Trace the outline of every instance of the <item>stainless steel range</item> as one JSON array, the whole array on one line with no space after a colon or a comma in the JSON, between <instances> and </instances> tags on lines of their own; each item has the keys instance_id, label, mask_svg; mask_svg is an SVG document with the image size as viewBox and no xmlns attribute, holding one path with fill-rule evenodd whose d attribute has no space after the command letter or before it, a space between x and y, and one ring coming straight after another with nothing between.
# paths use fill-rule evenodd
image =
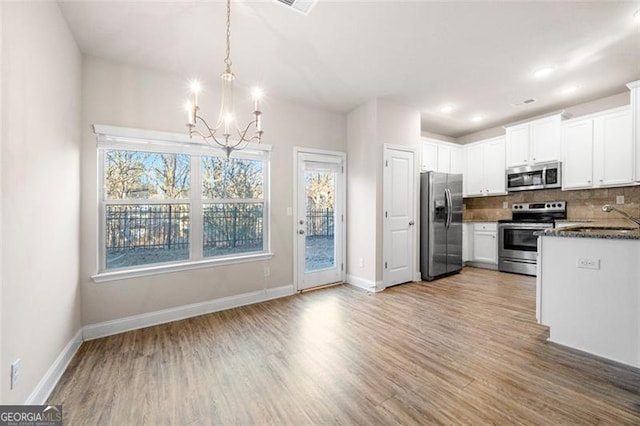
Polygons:
<instances>
[{"instance_id":1,"label":"stainless steel range","mask_svg":"<svg viewBox=\"0 0 640 426\"><path fill-rule=\"evenodd\" d=\"M555 220L567 219L566 201L547 202L514 204L512 208L512 220L500 220L498 224L499 243L498 252L499 258L498 267L500 271L517 273L536 276L537 250L537 239L536 232L555 226Z\"/></svg>"}]
</instances>

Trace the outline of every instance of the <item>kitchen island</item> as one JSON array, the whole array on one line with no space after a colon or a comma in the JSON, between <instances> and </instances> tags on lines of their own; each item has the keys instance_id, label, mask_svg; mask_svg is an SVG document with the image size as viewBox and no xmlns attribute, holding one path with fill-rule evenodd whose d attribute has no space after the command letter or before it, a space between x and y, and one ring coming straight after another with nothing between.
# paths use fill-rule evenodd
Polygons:
<instances>
[{"instance_id":1,"label":"kitchen island","mask_svg":"<svg viewBox=\"0 0 640 426\"><path fill-rule=\"evenodd\" d=\"M550 341L587 352L635 367L640 367L640 231L637 226L622 226L596 222L563 228L550 229L540 233L538 240L538 262L536 312L539 322L550 328Z\"/></svg>"}]
</instances>

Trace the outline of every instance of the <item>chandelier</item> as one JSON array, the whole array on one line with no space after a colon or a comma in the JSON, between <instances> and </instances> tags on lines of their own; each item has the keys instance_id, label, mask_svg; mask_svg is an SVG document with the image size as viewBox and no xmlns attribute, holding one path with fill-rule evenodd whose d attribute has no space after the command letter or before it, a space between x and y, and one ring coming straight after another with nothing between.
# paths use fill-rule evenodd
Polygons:
<instances>
[{"instance_id":1,"label":"chandelier","mask_svg":"<svg viewBox=\"0 0 640 426\"><path fill-rule=\"evenodd\" d=\"M190 139L195 134L200 136L210 145L215 146L214 143L225 151L228 159L234 150L244 149L250 141L256 140L260 144L263 132L261 120L260 99L262 94L259 89L253 89L254 104L253 119L245 126L239 126L235 115L234 96L234 85L235 76L231 70L230 49L230 0L227 0L226 27L226 45L225 70L221 76L222 81L221 102L220 112L215 126L211 127L199 114L198 95L200 91L200 85L198 81L193 81L191 85L192 96L186 107L188 114L188 126ZM255 130L252 135L248 131L255 125ZM202 132L198 130L197 125L201 124Z\"/></svg>"}]
</instances>

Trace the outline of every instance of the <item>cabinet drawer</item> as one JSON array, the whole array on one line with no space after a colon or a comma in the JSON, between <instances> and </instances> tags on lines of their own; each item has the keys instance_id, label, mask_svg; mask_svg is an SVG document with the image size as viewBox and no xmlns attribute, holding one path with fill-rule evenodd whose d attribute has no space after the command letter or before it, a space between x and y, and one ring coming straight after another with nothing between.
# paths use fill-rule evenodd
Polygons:
<instances>
[{"instance_id":1,"label":"cabinet drawer","mask_svg":"<svg viewBox=\"0 0 640 426\"><path fill-rule=\"evenodd\" d=\"M483 231L497 231L497 223L493 222L488 222L486 223L474 223L473 230L474 228L474 232Z\"/></svg>"}]
</instances>

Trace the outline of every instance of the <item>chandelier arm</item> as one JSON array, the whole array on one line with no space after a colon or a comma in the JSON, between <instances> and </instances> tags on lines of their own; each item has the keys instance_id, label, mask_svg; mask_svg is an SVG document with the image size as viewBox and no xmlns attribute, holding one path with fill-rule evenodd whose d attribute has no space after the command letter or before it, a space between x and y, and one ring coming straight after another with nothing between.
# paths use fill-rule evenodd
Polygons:
<instances>
[{"instance_id":1,"label":"chandelier arm","mask_svg":"<svg viewBox=\"0 0 640 426\"><path fill-rule=\"evenodd\" d=\"M248 141L252 139L246 139L246 135L251 126L256 123L256 119L248 123L243 132L240 128L236 128L240 141Z\"/></svg>"},{"instance_id":2,"label":"chandelier arm","mask_svg":"<svg viewBox=\"0 0 640 426\"><path fill-rule=\"evenodd\" d=\"M226 148L228 146L218 141L219 140L215 137L215 133L217 129L212 129L205 120L201 117L197 115L196 116L196 120L198 120L202 121L205 127L209 133L209 136L204 135L197 130L193 132L199 135L208 143L208 139L212 139L216 144L222 148Z\"/></svg>"}]
</instances>

